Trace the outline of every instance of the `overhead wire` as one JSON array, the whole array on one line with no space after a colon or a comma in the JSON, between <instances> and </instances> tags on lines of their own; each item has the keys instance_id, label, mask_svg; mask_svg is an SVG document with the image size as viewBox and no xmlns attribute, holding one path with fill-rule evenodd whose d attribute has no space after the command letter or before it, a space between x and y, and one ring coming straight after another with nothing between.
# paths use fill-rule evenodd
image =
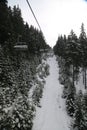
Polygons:
<instances>
[{"instance_id":1,"label":"overhead wire","mask_svg":"<svg viewBox=\"0 0 87 130\"><path fill-rule=\"evenodd\" d=\"M38 26L41 32L42 32L41 26L40 25L38 21L32 8L28 0L26 0L27 3L33 15Z\"/></svg>"}]
</instances>

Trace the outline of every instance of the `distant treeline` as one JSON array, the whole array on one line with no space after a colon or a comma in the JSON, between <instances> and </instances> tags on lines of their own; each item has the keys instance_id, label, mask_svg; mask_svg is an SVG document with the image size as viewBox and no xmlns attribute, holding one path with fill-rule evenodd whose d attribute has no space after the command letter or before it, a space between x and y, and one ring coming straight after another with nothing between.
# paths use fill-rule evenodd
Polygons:
<instances>
[{"instance_id":1,"label":"distant treeline","mask_svg":"<svg viewBox=\"0 0 87 130\"><path fill-rule=\"evenodd\" d=\"M22 17L21 10L18 6L16 7L17 6L12 7L14 8L8 7L7 2L7 0L0 0L0 45L3 47L5 47L11 50L12 50L14 46L17 42L18 40L22 42L26 42L26 43L28 46L29 51L33 53L36 51L40 52L39 51L40 49L44 49L49 47L46 42L42 32L32 26L29 26L28 23L25 23Z\"/></svg>"}]
</instances>

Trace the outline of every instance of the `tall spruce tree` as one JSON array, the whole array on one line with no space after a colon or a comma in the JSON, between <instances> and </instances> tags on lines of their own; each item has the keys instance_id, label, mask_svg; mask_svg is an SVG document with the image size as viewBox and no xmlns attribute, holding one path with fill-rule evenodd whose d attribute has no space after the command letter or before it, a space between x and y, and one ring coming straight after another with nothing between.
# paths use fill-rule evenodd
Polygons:
<instances>
[{"instance_id":1,"label":"tall spruce tree","mask_svg":"<svg viewBox=\"0 0 87 130\"><path fill-rule=\"evenodd\" d=\"M83 82L85 86L86 89L86 76L87 62L87 40L85 31L84 26L84 25L82 22L81 29L81 34L80 32L79 40L81 48L81 61L83 69Z\"/></svg>"},{"instance_id":2,"label":"tall spruce tree","mask_svg":"<svg viewBox=\"0 0 87 130\"><path fill-rule=\"evenodd\" d=\"M7 41L8 38L8 34L9 30L7 22L8 20L8 13L7 0L0 0L0 44L4 45L5 41Z\"/></svg>"},{"instance_id":3,"label":"tall spruce tree","mask_svg":"<svg viewBox=\"0 0 87 130\"><path fill-rule=\"evenodd\" d=\"M65 50L66 50L65 54L66 64L68 64L72 65L73 70L72 77L73 85L74 87L74 83L75 79L74 80L75 74L75 70L78 70L78 68L80 65L80 56L79 58L80 52L80 47L78 41L78 39L76 35L73 31L72 29L71 32L69 36L68 35L68 40L67 41Z\"/></svg>"},{"instance_id":4,"label":"tall spruce tree","mask_svg":"<svg viewBox=\"0 0 87 130\"><path fill-rule=\"evenodd\" d=\"M24 28L24 22L22 16L21 11L18 5L17 7L15 6L14 5L12 14L13 18L12 20L13 24L13 28L16 42L19 36L23 37L21 36L23 36Z\"/></svg>"}]
</instances>

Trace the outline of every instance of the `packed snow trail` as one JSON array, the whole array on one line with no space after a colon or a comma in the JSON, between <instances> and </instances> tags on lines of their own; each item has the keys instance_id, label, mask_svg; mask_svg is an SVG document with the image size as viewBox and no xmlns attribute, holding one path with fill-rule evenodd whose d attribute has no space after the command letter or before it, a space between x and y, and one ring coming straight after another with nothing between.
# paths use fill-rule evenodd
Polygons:
<instances>
[{"instance_id":1,"label":"packed snow trail","mask_svg":"<svg viewBox=\"0 0 87 130\"><path fill-rule=\"evenodd\" d=\"M36 112L36 116L34 120L34 121L33 129L31 130L70 130L69 126L70 122L70 120L66 112L65 107L64 99L62 99L62 84L61 86L58 80L58 75L59 77L58 70L58 64L56 60L56 57L54 56L49 58L48 57L47 63L49 64L50 68L50 74L46 79L46 83L44 89L43 96L41 100L41 108L37 108Z\"/></svg>"}]
</instances>

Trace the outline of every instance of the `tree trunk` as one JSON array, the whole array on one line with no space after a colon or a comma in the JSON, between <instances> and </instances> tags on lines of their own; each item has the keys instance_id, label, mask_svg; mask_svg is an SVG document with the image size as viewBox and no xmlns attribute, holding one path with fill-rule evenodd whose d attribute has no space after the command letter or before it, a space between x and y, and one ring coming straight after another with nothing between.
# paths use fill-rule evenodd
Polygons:
<instances>
[{"instance_id":1,"label":"tree trunk","mask_svg":"<svg viewBox=\"0 0 87 130\"><path fill-rule=\"evenodd\" d=\"M73 66L73 73L72 77L73 85L74 87L74 64Z\"/></svg>"},{"instance_id":2,"label":"tree trunk","mask_svg":"<svg viewBox=\"0 0 87 130\"><path fill-rule=\"evenodd\" d=\"M83 73L83 84L85 84L85 71L84 66L82 71Z\"/></svg>"},{"instance_id":3,"label":"tree trunk","mask_svg":"<svg viewBox=\"0 0 87 130\"><path fill-rule=\"evenodd\" d=\"M86 67L85 69L85 90L86 88Z\"/></svg>"}]
</instances>

